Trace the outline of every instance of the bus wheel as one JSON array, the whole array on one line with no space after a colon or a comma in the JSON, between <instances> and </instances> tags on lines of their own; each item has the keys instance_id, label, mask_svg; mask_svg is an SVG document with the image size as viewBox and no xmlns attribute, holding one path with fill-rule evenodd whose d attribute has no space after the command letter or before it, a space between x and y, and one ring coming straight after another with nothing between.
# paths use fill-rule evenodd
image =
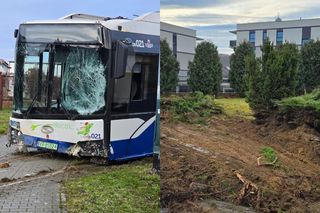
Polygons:
<instances>
[{"instance_id":1,"label":"bus wheel","mask_svg":"<svg viewBox=\"0 0 320 213\"><path fill-rule=\"evenodd\" d=\"M91 157L90 160L90 162L95 164L102 165L107 165L109 163L107 158L101 157Z\"/></svg>"}]
</instances>

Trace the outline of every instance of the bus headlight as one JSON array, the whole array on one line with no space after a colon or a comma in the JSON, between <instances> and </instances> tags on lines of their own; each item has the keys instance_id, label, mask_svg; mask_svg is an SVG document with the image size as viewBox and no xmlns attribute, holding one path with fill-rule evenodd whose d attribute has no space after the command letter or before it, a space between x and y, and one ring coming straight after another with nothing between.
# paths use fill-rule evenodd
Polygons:
<instances>
[{"instance_id":1,"label":"bus headlight","mask_svg":"<svg viewBox=\"0 0 320 213\"><path fill-rule=\"evenodd\" d=\"M9 124L12 128L20 130L20 122L18 121L10 120Z\"/></svg>"},{"instance_id":2,"label":"bus headlight","mask_svg":"<svg viewBox=\"0 0 320 213\"><path fill-rule=\"evenodd\" d=\"M19 142L19 138L21 134L22 133L18 130L11 127L10 128L10 132L9 130L8 138L9 144L17 144Z\"/></svg>"}]
</instances>

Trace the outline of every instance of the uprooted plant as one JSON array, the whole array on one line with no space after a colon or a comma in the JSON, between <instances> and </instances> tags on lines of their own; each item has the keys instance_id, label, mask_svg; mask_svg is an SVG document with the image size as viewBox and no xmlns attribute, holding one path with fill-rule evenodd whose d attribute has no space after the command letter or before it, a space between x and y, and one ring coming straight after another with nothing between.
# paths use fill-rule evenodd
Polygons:
<instances>
[{"instance_id":1,"label":"uprooted plant","mask_svg":"<svg viewBox=\"0 0 320 213\"><path fill-rule=\"evenodd\" d=\"M214 101L214 97L209 95L205 95L199 91L194 93L182 96L178 96L174 95L167 97L161 99L161 105L162 109L170 113L170 119L174 121L178 121L190 123L204 123L214 114L219 114L223 112L222 108L216 105Z\"/></svg>"},{"instance_id":2,"label":"uprooted plant","mask_svg":"<svg viewBox=\"0 0 320 213\"><path fill-rule=\"evenodd\" d=\"M261 156L257 158L257 162L258 166L275 166L277 162L278 158L276 153L274 149L270 147L263 147L260 151L260 152L262 156Z\"/></svg>"}]
</instances>

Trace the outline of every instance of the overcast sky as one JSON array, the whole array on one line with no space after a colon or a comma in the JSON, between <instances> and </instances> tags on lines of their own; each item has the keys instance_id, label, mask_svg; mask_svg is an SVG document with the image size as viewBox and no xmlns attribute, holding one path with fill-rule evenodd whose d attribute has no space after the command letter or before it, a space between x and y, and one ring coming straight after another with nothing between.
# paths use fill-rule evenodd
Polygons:
<instances>
[{"instance_id":1,"label":"overcast sky","mask_svg":"<svg viewBox=\"0 0 320 213\"><path fill-rule=\"evenodd\" d=\"M85 13L102 16L116 17L117 16L125 16L132 19L134 14L139 15L152 11L159 11L160 7L160 3L159 0L4 0L1 1L0 26L0 57L8 61L10 60L14 60L14 54L15 40L13 36L14 29L18 28L19 24L26 21L37 20L57 19L72 13Z\"/></svg>"},{"instance_id":2,"label":"overcast sky","mask_svg":"<svg viewBox=\"0 0 320 213\"><path fill-rule=\"evenodd\" d=\"M197 30L197 34L198 36L211 41L217 45L220 53L225 53L229 54L233 52L233 50L229 48L229 40L236 39L236 36L228 32L231 30L235 30L237 23L255 22L262 21L273 21L280 14L281 19L283 20L305 18L316 18L320 17L320 4L319 0L161 0L161 21L192 28Z\"/></svg>"}]
</instances>

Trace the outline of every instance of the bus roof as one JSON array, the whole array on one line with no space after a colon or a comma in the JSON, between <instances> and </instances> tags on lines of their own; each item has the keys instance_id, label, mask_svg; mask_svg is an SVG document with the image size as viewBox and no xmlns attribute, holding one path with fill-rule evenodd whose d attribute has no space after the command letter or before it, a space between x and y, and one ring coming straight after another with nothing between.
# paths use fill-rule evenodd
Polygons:
<instances>
[{"instance_id":1,"label":"bus roof","mask_svg":"<svg viewBox=\"0 0 320 213\"><path fill-rule=\"evenodd\" d=\"M133 33L137 33L144 34L160 36L160 12L150 12L133 19L132 20L121 17L114 18L114 19L106 17L97 16L79 13L71 14L56 20L47 20L33 21L22 23L25 24L100 24L111 30L119 31L119 26L121 26L121 31Z\"/></svg>"}]
</instances>

